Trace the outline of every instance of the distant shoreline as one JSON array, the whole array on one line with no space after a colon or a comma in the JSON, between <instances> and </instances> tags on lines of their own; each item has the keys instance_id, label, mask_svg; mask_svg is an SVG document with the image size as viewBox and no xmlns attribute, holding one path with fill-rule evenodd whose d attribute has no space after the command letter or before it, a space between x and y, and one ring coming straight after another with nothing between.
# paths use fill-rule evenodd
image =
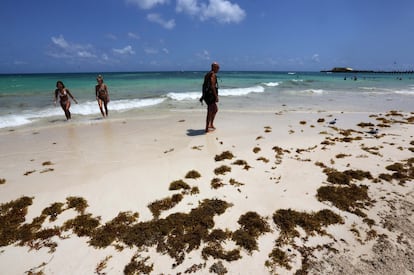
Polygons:
<instances>
[{"instance_id":1,"label":"distant shoreline","mask_svg":"<svg viewBox=\"0 0 414 275\"><path fill-rule=\"evenodd\" d=\"M326 73L366 73L385 74L414 74L414 70L407 70L403 71L397 70L390 71L380 70L353 70L337 68L335 68L331 70L322 70L319 72Z\"/></svg>"}]
</instances>

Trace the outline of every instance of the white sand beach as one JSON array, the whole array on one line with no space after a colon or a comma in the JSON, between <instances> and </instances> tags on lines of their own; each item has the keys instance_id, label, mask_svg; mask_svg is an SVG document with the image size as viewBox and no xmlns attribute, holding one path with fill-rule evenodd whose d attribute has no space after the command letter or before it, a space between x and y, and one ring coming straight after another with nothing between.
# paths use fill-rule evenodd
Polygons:
<instances>
[{"instance_id":1,"label":"white sand beach","mask_svg":"<svg viewBox=\"0 0 414 275\"><path fill-rule=\"evenodd\" d=\"M391 111L386 113L287 111L280 112L220 110L217 116L216 131L204 135L205 110L176 110L156 114L149 112L141 117L92 121L88 124L79 124L75 121L56 123L52 126L19 128L0 132L0 187L1 218L0 274L296 274L414 274L414 180L414 113ZM172 182L180 180L181 189L169 190ZM380 130L375 134L366 133L372 128ZM327 122L337 119L333 126Z\"/></svg>"}]
</instances>

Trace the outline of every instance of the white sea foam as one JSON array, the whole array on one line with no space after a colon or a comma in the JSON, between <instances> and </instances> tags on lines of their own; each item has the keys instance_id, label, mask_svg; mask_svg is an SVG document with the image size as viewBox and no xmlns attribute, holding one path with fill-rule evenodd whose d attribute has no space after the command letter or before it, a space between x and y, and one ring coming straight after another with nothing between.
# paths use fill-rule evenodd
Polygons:
<instances>
[{"instance_id":1,"label":"white sea foam","mask_svg":"<svg viewBox=\"0 0 414 275\"><path fill-rule=\"evenodd\" d=\"M225 89L227 88L221 89L219 87L219 96L243 96L252 93L260 93L264 92L264 87L260 86L252 86L254 87L240 88L233 88ZM167 97L173 100L179 101L194 100L198 100L201 96L201 91L199 92L194 92L174 93L172 92L167 94Z\"/></svg>"},{"instance_id":2,"label":"white sea foam","mask_svg":"<svg viewBox=\"0 0 414 275\"><path fill-rule=\"evenodd\" d=\"M263 83L263 85L270 87L275 87L280 85L280 83L278 82L266 82L268 83Z\"/></svg>"},{"instance_id":3,"label":"white sea foam","mask_svg":"<svg viewBox=\"0 0 414 275\"><path fill-rule=\"evenodd\" d=\"M408 95L413 95L414 97L414 89L410 90L398 90L393 92L397 94Z\"/></svg>"},{"instance_id":4,"label":"white sea foam","mask_svg":"<svg viewBox=\"0 0 414 275\"><path fill-rule=\"evenodd\" d=\"M59 104L55 107L51 107L40 110L34 111L27 111L21 114L15 115L6 115L0 117L0 128L13 127L31 123L39 119L57 116L64 116L63 112ZM161 103L166 100L163 98L150 98L148 99L115 100L109 103L108 108L112 111L116 111L120 112L147 107L153 106L157 105ZM70 110L72 114L84 115L88 115L99 114L100 112L98 105L96 101L90 101L79 104L72 104Z\"/></svg>"}]
</instances>

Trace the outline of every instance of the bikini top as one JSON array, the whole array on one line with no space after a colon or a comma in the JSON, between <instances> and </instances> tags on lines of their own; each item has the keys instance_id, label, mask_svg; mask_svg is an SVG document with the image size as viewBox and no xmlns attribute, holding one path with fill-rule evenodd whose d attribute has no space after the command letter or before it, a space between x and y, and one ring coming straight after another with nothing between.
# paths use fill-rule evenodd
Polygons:
<instances>
[{"instance_id":1,"label":"bikini top","mask_svg":"<svg viewBox=\"0 0 414 275\"><path fill-rule=\"evenodd\" d=\"M60 100L67 100L68 97L66 89L62 89L64 90L59 90L59 94Z\"/></svg>"}]
</instances>

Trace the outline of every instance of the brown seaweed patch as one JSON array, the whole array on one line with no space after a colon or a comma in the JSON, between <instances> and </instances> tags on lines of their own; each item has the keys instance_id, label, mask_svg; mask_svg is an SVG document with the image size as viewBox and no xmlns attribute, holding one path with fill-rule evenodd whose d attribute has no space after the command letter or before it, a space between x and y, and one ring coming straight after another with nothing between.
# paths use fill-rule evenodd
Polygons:
<instances>
[{"instance_id":1,"label":"brown seaweed patch","mask_svg":"<svg viewBox=\"0 0 414 275\"><path fill-rule=\"evenodd\" d=\"M299 122L301 125L305 125L307 122L305 121L301 121Z\"/></svg>"},{"instance_id":2,"label":"brown seaweed patch","mask_svg":"<svg viewBox=\"0 0 414 275\"><path fill-rule=\"evenodd\" d=\"M392 110L388 112L385 116L398 116L403 117L403 114L398 111L394 110Z\"/></svg>"},{"instance_id":3,"label":"brown seaweed patch","mask_svg":"<svg viewBox=\"0 0 414 275\"><path fill-rule=\"evenodd\" d=\"M201 151L201 148L204 146L202 145L198 146L194 146L190 149L197 150Z\"/></svg>"},{"instance_id":4,"label":"brown seaweed patch","mask_svg":"<svg viewBox=\"0 0 414 275\"><path fill-rule=\"evenodd\" d=\"M44 166L49 166L54 164L50 161L46 161L41 164Z\"/></svg>"},{"instance_id":5,"label":"brown seaweed patch","mask_svg":"<svg viewBox=\"0 0 414 275\"><path fill-rule=\"evenodd\" d=\"M299 212L295 210L289 209L281 209L276 211L273 215L273 221L281 231L277 243L284 244L293 243L294 238L300 236L300 232L296 230L297 225L305 231L307 235L313 235L317 233L321 235L328 235L323 228L329 225L340 223L344 223L342 217L328 209L324 209L314 213Z\"/></svg>"},{"instance_id":6,"label":"brown seaweed patch","mask_svg":"<svg viewBox=\"0 0 414 275\"><path fill-rule=\"evenodd\" d=\"M352 179L359 180L363 180L364 178L369 179L373 179L372 175L368 171L356 170L346 170L342 172L330 168L326 168L322 171L327 175L327 181L333 184L345 185L349 185Z\"/></svg>"},{"instance_id":7,"label":"brown seaweed patch","mask_svg":"<svg viewBox=\"0 0 414 275\"><path fill-rule=\"evenodd\" d=\"M192 195L199 194L200 192L199 188L197 186L193 186L190 191L191 196Z\"/></svg>"},{"instance_id":8,"label":"brown seaweed patch","mask_svg":"<svg viewBox=\"0 0 414 275\"><path fill-rule=\"evenodd\" d=\"M340 209L344 211L350 212L362 217L366 217L366 214L361 211L361 209L364 209L367 203L369 206L370 198L368 195L368 187L364 185L358 186L354 184L350 184L352 185L341 187L343 186L324 186L320 187L317 191L317 197L319 201L329 201L335 206Z\"/></svg>"},{"instance_id":9,"label":"brown seaweed patch","mask_svg":"<svg viewBox=\"0 0 414 275\"><path fill-rule=\"evenodd\" d=\"M124 270L124 274L128 275L143 274L150 274L153 270L153 263L151 264L146 264L146 263L150 258L151 257L142 258L139 254L135 254L131 259L131 261L125 266Z\"/></svg>"},{"instance_id":10,"label":"brown seaweed patch","mask_svg":"<svg viewBox=\"0 0 414 275\"><path fill-rule=\"evenodd\" d=\"M339 159L347 157L350 157L352 155L341 153L339 155L338 153L335 157Z\"/></svg>"},{"instance_id":11,"label":"brown seaweed patch","mask_svg":"<svg viewBox=\"0 0 414 275\"><path fill-rule=\"evenodd\" d=\"M232 163L234 165L244 166L243 169L248 170L253 167L249 166L251 165L248 165L247 161L239 159Z\"/></svg>"},{"instance_id":12,"label":"brown seaweed patch","mask_svg":"<svg viewBox=\"0 0 414 275\"><path fill-rule=\"evenodd\" d=\"M181 189L188 190L190 189L190 186L182 180L178 180L171 182L169 188L170 191L179 190Z\"/></svg>"},{"instance_id":13,"label":"brown seaweed patch","mask_svg":"<svg viewBox=\"0 0 414 275\"><path fill-rule=\"evenodd\" d=\"M214 273L219 275L223 275L228 273L227 269L225 267L222 262L223 261L218 261L218 262L211 265L209 269L210 274L211 273Z\"/></svg>"},{"instance_id":14,"label":"brown seaweed patch","mask_svg":"<svg viewBox=\"0 0 414 275\"><path fill-rule=\"evenodd\" d=\"M66 231L71 229L76 235L80 237L85 236L89 236L93 235L96 229L100 224L100 217L92 217L92 214L88 213L89 214L83 214L79 215L72 219L66 221L63 225L62 230Z\"/></svg>"},{"instance_id":15,"label":"brown seaweed patch","mask_svg":"<svg viewBox=\"0 0 414 275\"><path fill-rule=\"evenodd\" d=\"M6 183L6 179L2 178L0 178L0 184L5 184Z\"/></svg>"},{"instance_id":16,"label":"brown seaweed patch","mask_svg":"<svg viewBox=\"0 0 414 275\"><path fill-rule=\"evenodd\" d=\"M320 118L316 121L319 123L321 123L325 122L325 119L324 118Z\"/></svg>"},{"instance_id":17,"label":"brown seaweed patch","mask_svg":"<svg viewBox=\"0 0 414 275\"><path fill-rule=\"evenodd\" d=\"M363 128L368 127L373 127L376 126L372 123L368 122L369 123L365 122L361 122L358 124L356 125Z\"/></svg>"},{"instance_id":18,"label":"brown seaweed patch","mask_svg":"<svg viewBox=\"0 0 414 275\"><path fill-rule=\"evenodd\" d=\"M189 171L186 175L185 178L190 179L196 179L201 177L201 175L198 171L194 170Z\"/></svg>"},{"instance_id":19,"label":"brown seaweed patch","mask_svg":"<svg viewBox=\"0 0 414 275\"><path fill-rule=\"evenodd\" d=\"M19 237L19 228L22 223L25 222L25 217L27 213L29 207L33 202L33 198L24 196L17 199L0 205L0 246L6 246L13 243L17 241Z\"/></svg>"},{"instance_id":20,"label":"brown seaweed patch","mask_svg":"<svg viewBox=\"0 0 414 275\"><path fill-rule=\"evenodd\" d=\"M231 167L224 165L223 165L219 167L214 170L214 173L217 175L223 175L228 172L231 172Z\"/></svg>"},{"instance_id":21,"label":"brown seaweed patch","mask_svg":"<svg viewBox=\"0 0 414 275\"><path fill-rule=\"evenodd\" d=\"M241 258L240 251L241 250L235 249L229 251L225 251L221 245L217 243L213 243L206 246L202 249L202 255L203 259L207 260L209 256L213 257L215 259L220 259L228 261L228 262L233 261L239 260Z\"/></svg>"},{"instance_id":22,"label":"brown seaweed patch","mask_svg":"<svg viewBox=\"0 0 414 275\"><path fill-rule=\"evenodd\" d=\"M35 170L29 170L31 171L27 171L23 174L26 176L27 176L37 171Z\"/></svg>"},{"instance_id":23,"label":"brown seaweed patch","mask_svg":"<svg viewBox=\"0 0 414 275\"><path fill-rule=\"evenodd\" d=\"M414 179L414 158L410 158L405 161L405 163L399 163L399 162L386 166L385 168L389 171L394 172L391 174L392 175L383 173L379 175L379 178L387 181L391 182L392 179L399 181L400 184L404 184L407 181Z\"/></svg>"},{"instance_id":24,"label":"brown seaweed patch","mask_svg":"<svg viewBox=\"0 0 414 275\"><path fill-rule=\"evenodd\" d=\"M269 161L270 160L264 157L260 157L255 160L259 161L263 161L264 163L268 163Z\"/></svg>"},{"instance_id":25,"label":"brown seaweed patch","mask_svg":"<svg viewBox=\"0 0 414 275\"><path fill-rule=\"evenodd\" d=\"M225 151L220 154L221 155L216 155L215 157L215 161L221 161L226 159L230 160L234 158L234 154L233 156L232 152L228 151Z\"/></svg>"},{"instance_id":26,"label":"brown seaweed patch","mask_svg":"<svg viewBox=\"0 0 414 275\"><path fill-rule=\"evenodd\" d=\"M259 147L254 147L252 151L256 154L261 151L261 148Z\"/></svg>"},{"instance_id":27,"label":"brown seaweed patch","mask_svg":"<svg viewBox=\"0 0 414 275\"><path fill-rule=\"evenodd\" d=\"M286 268L288 270L292 270L292 266L288 263L290 263L290 258L287 254L287 253L283 251L279 248L275 247L268 256L269 256L269 260L266 260L265 265L267 267L272 271L272 274L275 273L275 268L278 266Z\"/></svg>"},{"instance_id":28,"label":"brown seaweed patch","mask_svg":"<svg viewBox=\"0 0 414 275\"><path fill-rule=\"evenodd\" d=\"M377 147L367 147L363 145L362 144L361 149L371 154L379 156L382 156L379 152L380 149Z\"/></svg>"},{"instance_id":29,"label":"brown seaweed patch","mask_svg":"<svg viewBox=\"0 0 414 275\"><path fill-rule=\"evenodd\" d=\"M245 214L241 215L238 221L241 227L241 228L232 233L232 240L238 245L244 248L250 253L254 250L258 250L257 238L261 235L267 232L270 232L270 227L268 223L265 219L255 212L250 211Z\"/></svg>"},{"instance_id":30,"label":"brown seaweed patch","mask_svg":"<svg viewBox=\"0 0 414 275\"><path fill-rule=\"evenodd\" d=\"M239 182L232 178L229 180L230 185L238 187L245 185L244 183Z\"/></svg>"},{"instance_id":31,"label":"brown seaweed patch","mask_svg":"<svg viewBox=\"0 0 414 275\"><path fill-rule=\"evenodd\" d=\"M67 208L69 209L73 208L79 213L83 214L88 205L87 201L83 198L81 197L77 197L71 196L66 198L67 202Z\"/></svg>"},{"instance_id":32,"label":"brown seaweed patch","mask_svg":"<svg viewBox=\"0 0 414 275\"><path fill-rule=\"evenodd\" d=\"M272 131L272 128L269 126L266 126L264 127L265 131L263 132L268 133Z\"/></svg>"},{"instance_id":33,"label":"brown seaweed patch","mask_svg":"<svg viewBox=\"0 0 414 275\"><path fill-rule=\"evenodd\" d=\"M103 270L107 267L107 263L112 257L113 256L109 256L105 257L100 263L99 262L95 269L95 273L99 275L103 275L107 273L103 272Z\"/></svg>"},{"instance_id":34,"label":"brown seaweed patch","mask_svg":"<svg viewBox=\"0 0 414 275\"><path fill-rule=\"evenodd\" d=\"M223 181L219 178L213 178L211 181L211 186L213 189L217 189L224 186L224 185Z\"/></svg>"},{"instance_id":35,"label":"brown seaweed patch","mask_svg":"<svg viewBox=\"0 0 414 275\"><path fill-rule=\"evenodd\" d=\"M155 201L149 204L148 207L152 213L155 218L158 218L160 215L162 210L163 211L168 210L172 208L178 204L183 198L183 195L179 194L175 194L171 197L169 197L159 200Z\"/></svg>"},{"instance_id":36,"label":"brown seaweed patch","mask_svg":"<svg viewBox=\"0 0 414 275\"><path fill-rule=\"evenodd\" d=\"M61 203L58 202L54 203L50 206L44 209L43 208L42 215L44 215L49 216L49 220L51 221L55 221L56 220L58 215L62 213L65 209L63 209L64 203Z\"/></svg>"},{"instance_id":37,"label":"brown seaweed patch","mask_svg":"<svg viewBox=\"0 0 414 275\"><path fill-rule=\"evenodd\" d=\"M48 169L44 169L39 172L39 173L43 173L55 171L54 170L53 168L46 168Z\"/></svg>"},{"instance_id":38,"label":"brown seaweed patch","mask_svg":"<svg viewBox=\"0 0 414 275\"><path fill-rule=\"evenodd\" d=\"M127 233L130 228L138 219L140 213L134 212L120 212L115 218L101 226L94 231L92 235L90 235L91 239L88 241L90 245L100 248L104 248L110 245L114 242L120 240L123 235Z\"/></svg>"}]
</instances>

